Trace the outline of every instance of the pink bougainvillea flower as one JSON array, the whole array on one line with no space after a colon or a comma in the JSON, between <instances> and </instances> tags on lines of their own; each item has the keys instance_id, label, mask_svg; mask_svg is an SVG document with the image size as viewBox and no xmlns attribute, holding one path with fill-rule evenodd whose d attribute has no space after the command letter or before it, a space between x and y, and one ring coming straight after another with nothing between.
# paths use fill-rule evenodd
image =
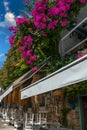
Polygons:
<instances>
[{"instance_id":1,"label":"pink bougainvillea flower","mask_svg":"<svg viewBox=\"0 0 87 130\"><path fill-rule=\"evenodd\" d=\"M12 27L11 25L9 28L10 31L13 31L14 29L13 25Z\"/></svg>"},{"instance_id":2,"label":"pink bougainvillea flower","mask_svg":"<svg viewBox=\"0 0 87 130\"><path fill-rule=\"evenodd\" d=\"M16 27L12 26L11 26L8 28L10 32L11 30L14 34L18 32L16 31L18 31Z\"/></svg>"},{"instance_id":3,"label":"pink bougainvillea flower","mask_svg":"<svg viewBox=\"0 0 87 130\"><path fill-rule=\"evenodd\" d=\"M46 27L46 23L37 21L34 22L35 27L42 29L45 29Z\"/></svg>"},{"instance_id":4,"label":"pink bougainvillea flower","mask_svg":"<svg viewBox=\"0 0 87 130\"><path fill-rule=\"evenodd\" d=\"M64 5L66 6L68 12L69 9L70 10L71 5L69 4Z\"/></svg>"},{"instance_id":5,"label":"pink bougainvillea flower","mask_svg":"<svg viewBox=\"0 0 87 130\"><path fill-rule=\"evenodd\" d=\"M31 43L33 42L33 38L30 36L24 36L20 43L20 45L19 49L21 53L21 57L25 59L26 59L26 64L27 64L31 65L37 58L37 56L36 55L32 55L33 50L32 47Z\"/></svg>"},{"instance_id":6,"label":"pink bougainvillea flower","mask_svg":"<svg viewBox=\"0 0 87 130\"><path fill-rule=\"evenodd\" d=\"M25 50L24 52L23 50L22 54L22 58L27 58L28 56Z\"/></svg>"},{"instance_id":7,"label":"pink bougainvillea flower","mask_svg":"<svg viewBox=\"0 0 87 130\"><path fill-rule=\"evenodd\" d=\"M40 23L39 28L43 30L44 29L46 28L46 23Z\"/></svg>"},{"instance_id":8,"label":"pink bougainvillea flower","mask_svg":"<svg viewBox=\"0 0 87 130\"><path fill-rule=\"evenodd\" d=\"M69 15L62 12L60 13L60 17L62 17L67 18L68 16Z\"/></svg>"},{"instance_id":9,"label":"pink bougainvillea flower","mask_svg":"<svg viewBox=\"0 0 87 130\"><path fill-rule=\"evenodd\" d=\"M59 14L60 12L60 8L55 6L50 8L49 7L48 14L50 16L54 16Z\"/></svg>"},{"instance_id":10,"label":"pink bougainvillea flower","mask_svg":"<svg viewBox=\"0 0 87 130\"><path fill-rule=\"evenodd\" d=\"M19 51L23 52L22 51L24 50L23 47L24 46L19 46Z\"/></svg>"},{"instance_id":11,"label":"pink bougainvillea flower","mask_svg":"<svg viewBox=\"0 0 87 130\"><path fill-rule=\"evenodd\" d=\"M30 36L24 36L21 42L22 45L29 45L33 42L33 38Z\"/></svg>"},{"instance_id":12,"label":"pink bougainvillea flower","mask_svg":"<svg viewBox=\"0 0 87 130\"><path fill-rule=\"evenodd\" d=\"M9 29L10 31L14 31L15 29L15 27L14 26L10 26Z\"/></svg>"},{"instance_id":13,"label":"pink bougainvillea flower","mask_svg":"<svg viewBox=\"0 0 87 130\"><path fill-rule=\"evenodd\" d=\"M22 58L25 58L25 56L23 52L21 55Z\"/></svg>"},{"instance_id":14,"label":"pink bougainvillea flower","mask_svg":"<svg viewBox=\"0 0 87 130\"><path fill-rule=\"evenodd\" d=\"M26 64L27 64L31 65L32 63L32 61L28 60L27 59Z\"/></svg>"},{"instance_id":15,"label":"pink bougainvillea flower","mask_svg":"<svg viewBox=\"0 0 87 130\"><path fill-rule=\"evenodd\" d=\"M39 69L36 67L34 67L31 69L33 72L37 70Z\"/></svg>"},{"instance_id":16,"label":"pink bougainvillea flower","mask_svg":"<svg viewBox=\"0 0 87 130\"><path fill-rule=\"evenodd\" d=\"M15 35L11 36L9 38L10 45L13 46L14 44L15 39Z\"/></svg>"},{"instance_id":17,"label":"pink bougainvillea flower","mask_svg":"<svg viewBox=\"0 0 87 130\"><path fill-rule=\"evenodd\" d=\"M26 50L28 51L26 52L29 57L31 55L33 50L31 48L30 50Z\"/></svg>"},{"instance_id":18,"label":"pink bougainvillea flower","mask_svg":"<svg viewBox=\"0 0 87 130\"><path fill-rule=\"evenodd\" d=\"M32 10L31 14L35 19L36 14L37 16L37 12L34 8L34 10Z\"/></svg>"},{"instance_id":19,"label":"pink bougainvillea flower","mask_svg":"<svg viewBox=\"0 0 87 130\"><path fill-rule=\"evenodd\" d=\"M19 16L16 20L16 25L19 26L23 24L24 22L25 24L25 18L21 18Z\"/></svg>"},{"instance_id":20,"label":"pink bougainvillea flower","mask_svg":"<svg viewBox=\"0 0 87 130\"><path fill-rule=\"evenodd\" d=\"M78 59L82 57L83 55L82 54L78 54L77 57Z\"/></svg>"},{"instance_id":21,"label":"pink bougainvillea flower","mask_svg":"<svg viewBox=\"0 0 87 130\"><path fill-rule=\"evenodd\" d=\"M67 25L67 20L63 20L65 21L62 21L61 26L64 27Z\"/></svg>"},{"instance_id":22,"label":"pink bougainvillea flower","mask_svg":"<svg viewBox=\"0 0 87 130\"><path fill-rule=\"evenodd\" d=\"M35 20L34 25L38 28L39 27L41 29L45 29L46 27L46 22L48 18L45 14L41 13L43 14L39 14L35 16Z\"/></svg>"},{"instance_id":23,"label":"pink bougainvillea flower","mask_svg":"<svg viewBox=\"0 0 87 130\"><path fill-rule=\"evenodd\" d=\"M35 1L35 7L34 11L36 12L37 10L39 13L43 13L46 9L46 4L45 3L41 1L37 1L36 3ZM33 12L32 14L34 14Z\"/></svg>"},{"instance_id":24,"label":"pink bougainvillea flower","mask_svg":"<svg viewBox=\"0 0 87 130\"><path fill-rule=\"evenodd\" d=\"M56 25L57 27L58 21L59 20L53 20L55 21L51 21L48 25L48 29L55 29Z\"/></svg>"},{"instance_id":25,"label":"pink bougainvillea flower","mask_svg":"<svg viewBox=\"0 0 87 130\"><path fill-rule=\"evenodd\" d=\"M60 7L60 10L63 11L67 11L68 10L66 6L62 4Z\"/></svg>"},{"instance_id":26,"label":"pink bougainvillea flower","mask_svg":"<svg viewBox=\"0 0 87 130\"><path fill-rule=\"evenodd\" d=\"M30 36L27 37L27 42L32 43L33 42L33 38Z\"/></svg>"},{"instance_id":27,"label":"pink bougainvillea flower","mask_svg":"<svg viewBox=\"0 0 87 130\"><path fill-rule=\"evenodd\" d=\"M31 61L35 61L37 58L37 56L35 55L31 55L30 58Z\"/></svg>"},{"instance_id":28,"label":"pink bougainvillea flower","mask_svg":"<svg viewBox=\"0 0 87 130\"><path fill-rule=\"evenodd\" d=\"M16 21L16 25L19 26L23 25L24 23L29 24L30 24L30 20L28 20L25 16L24 18L18 17L17 17Z\"/></svg>"},{"instance_id":29,"label":"pink bougainvillea flower","mask_svg":"<svg viewBox=\"0 0 87 130\"><path fill-rule=\"evenodd\" d=\"M78 59L87 54L87 49L85 49L83 50L77 54L77 57Z\"/></svg>"}]
</instances>

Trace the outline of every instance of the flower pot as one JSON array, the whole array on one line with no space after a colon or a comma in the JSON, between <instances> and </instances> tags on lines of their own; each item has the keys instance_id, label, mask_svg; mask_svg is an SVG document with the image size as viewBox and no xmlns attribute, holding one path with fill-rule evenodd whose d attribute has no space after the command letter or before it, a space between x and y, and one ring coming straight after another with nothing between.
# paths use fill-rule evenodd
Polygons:
<instances>
[{"instance_id":1,"label":"flower pot","mask_svg":"<svg viewBox=\"0 0 87 130\"><path fill-rule=\"evenodd\" d=\"M63 97L63 92L60 88L59 90L55 90L53 93L54 96Z\"/></svg>"}]
</instances>

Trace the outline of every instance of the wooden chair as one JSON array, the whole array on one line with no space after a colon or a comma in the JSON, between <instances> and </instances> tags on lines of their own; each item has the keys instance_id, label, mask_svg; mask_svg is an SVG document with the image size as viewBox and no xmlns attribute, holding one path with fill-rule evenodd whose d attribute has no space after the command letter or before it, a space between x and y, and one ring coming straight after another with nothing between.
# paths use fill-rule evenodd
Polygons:
<instances>
[{"instance_id":1,"label":"wooden chair","mask_svg":"<svg viewBox=\"0 0 87 130\"><path fill-rule=\"evenodd\" d=\"M25 113L25 117L24 130L33 130L33 126L34 118L34 113Z\"/></svg>"},{"instance_id":2,"label":"wooden chair","mask_svg":"<svg viewBox=\"0 0 87 130\"><path fill-rule=\"evenodd\" d=\"M42 127L47 127L47 111L39 111L36 115L36 120L37 124L38 124Z\"/></svg>"},{"instance_id":3,"label":"wooden chair","mask_svg":"<svg viewBox=\"0 0 87 130\"><path fill-rule=\"evenodd\" d=\"M21 128L22 126L22 122L20 118L20 116L21 114L19 110L15 109L14 116L14 127L17 128Z\"/></svg>"}]
</instances>

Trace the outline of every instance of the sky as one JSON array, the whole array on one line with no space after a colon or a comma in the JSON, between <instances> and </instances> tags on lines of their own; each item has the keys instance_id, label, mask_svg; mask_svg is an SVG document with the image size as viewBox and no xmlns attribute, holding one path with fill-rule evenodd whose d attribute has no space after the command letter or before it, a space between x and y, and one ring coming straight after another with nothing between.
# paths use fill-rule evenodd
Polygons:
<instances>
[{"instance_id":1,"label":"sky","mask_svg":"<svg viewBox=\"0 0 87 130\"><path fill-rule=\"evenodd\" d=\"M10 45L9 40L8 41L10 34L11 36L11 33L8 29L9 26L15 26L15 21L16 17L20 17L19 16L21 17L21 11L19 10L24 10L25 6L24 8L24 0L0 0L0 68L2 67L5 60L6 60L6 56L5 55L8 51L10 49Z\"/></svg>"}]
</instances>

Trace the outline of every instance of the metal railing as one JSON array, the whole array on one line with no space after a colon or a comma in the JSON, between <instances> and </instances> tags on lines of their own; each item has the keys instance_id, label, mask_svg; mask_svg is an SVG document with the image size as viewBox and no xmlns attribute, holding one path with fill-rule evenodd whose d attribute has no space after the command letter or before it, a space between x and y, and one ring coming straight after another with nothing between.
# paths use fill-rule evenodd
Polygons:
<instances>
[{"instance_id":1,"label":"metal railing","mask_svg":"<svg viewBox=\"0 0 87 130\"><path fill-rule=\"evenodd\" d=\"M83 39L79 41L75 44L71 43L74 45L71 45L71 48L69 44L66 45L65 41L66 43L66 39L68 43L69 41L68 40L70 36L71 36L73 32L77 32L78 34L78 31L76 30L80 29L80 25L81 26L85 23L87 23L87 17L85 18L77 25L70 31L60 40L59 47L59 51L62 57L63 56L64 56L76 48L79 47L79 46L87 41L87 37L85 35L84 39ZM81 29L82 29L82 28L81 27ZM86 31L85 30L85 32L86 32ZM86 35L87 35L87 34L86 33ZM72 37L73 39L73 36ZM76 41L75 40L75 42L76 42ZM68 48L68 46L69 46L69 47ZM67 48L69 49L66 49ZM64 51L65 51L65 52L64 53Z\"/></svg>"}]
</instances>

